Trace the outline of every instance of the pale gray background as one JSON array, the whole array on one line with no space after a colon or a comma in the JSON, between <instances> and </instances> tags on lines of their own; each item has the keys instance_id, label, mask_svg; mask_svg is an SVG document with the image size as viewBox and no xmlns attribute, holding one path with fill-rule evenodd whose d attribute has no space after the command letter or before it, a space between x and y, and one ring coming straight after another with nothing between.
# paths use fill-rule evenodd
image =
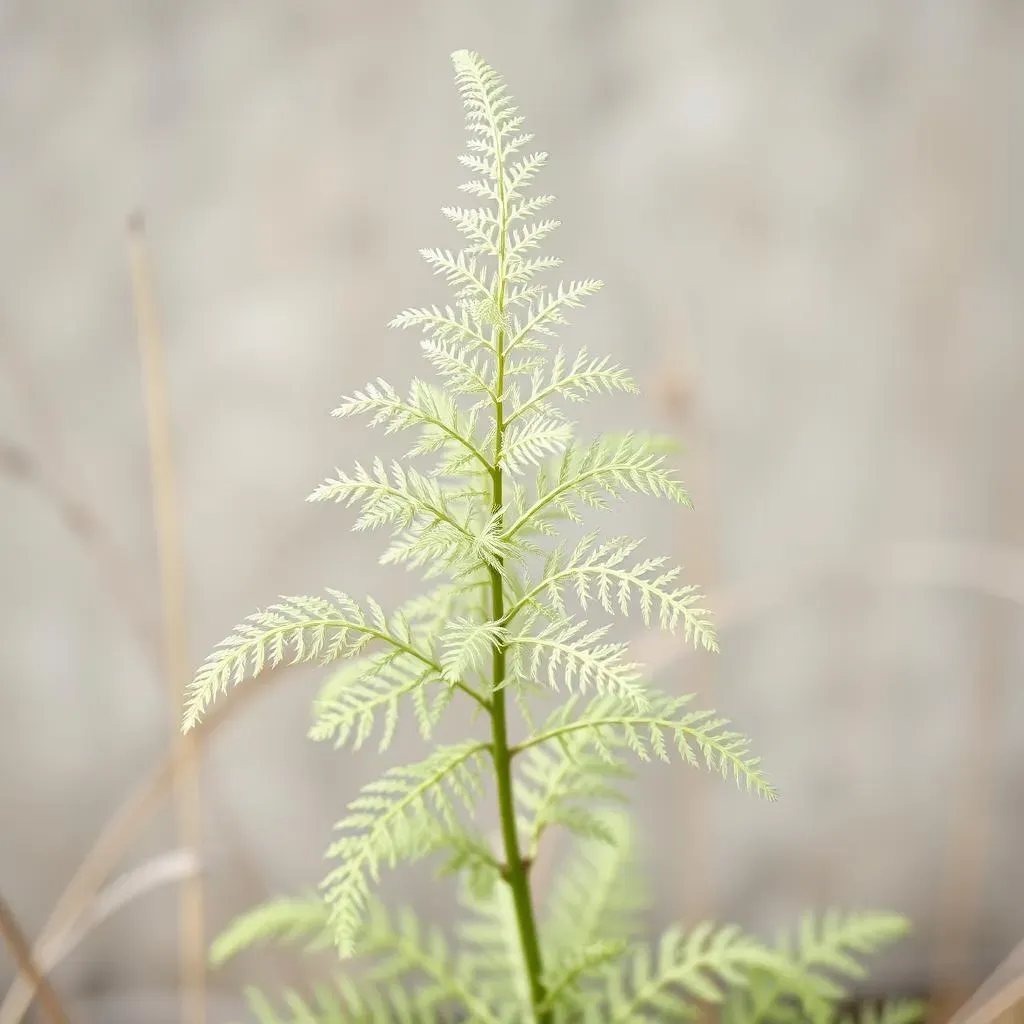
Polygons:
<instances>
[{"instance_id":1,"label":"pale gray background","mask_svg":"<svg viewBox=\"0 0 1024 1024\"><path fill-rule=\"evenodd\" d=\"M477 49L503 72L552 164L543 185L557 194L566 277L601 276L608 284L564 338L629 361L648 397L595 403L579 415L583 430L630 426L674 433L689 445L681 464L699 509L685 516L641 499L602 527L624 527L684 562L721 608L723 653L715 662L657 646L662 686L700 691L751 735L783 797L761 806L720 781L698 786L682 767L643 772L634 803L658 905L651 927L705 911L768 932L809 906L892 906L914 917L918 934L880 977L899 988L930 989L954 843L965 828L987 828L974 932L954 970L986 971L1024 934L1024 695L1024 524L1024 315L1018 294L1024 270L1024 5L1012 0L641 0L525 0L508 6L467 2L1 1L0 14L0 431L6 471L0 478L0 889L34 935L100 827L167 746L168 716L158 664L159 597L145 427L124 240L125 217L136 204L145 209L167 344L194 665L240 617L279 594L335 586L395 603L412 581L375 565L383 538L351 537L347 512L302 502L324 473L389 447L378 434L327 417L337 398L380 372L402 385L419 368L414 337L385 330L397 310L447 298L415 250L458 241L437 207L460 200L462 117L447 55L458 46ZM360 784L384 766L373 753L340 756L304 740L315 675L290 672L213 742L206 769L210 930L256 899L316 883L331 824ZM159 1020L176 974L175 901L167 889L140 900L96 931L54 978L74 1006L106 999L95 1019ZM403 873L388 891L444 919L448 892ZM102 538L70 529L55 494L95 510ZM169 810L123 867L175 845ZM267 970L249 958L211 980L227 993ZM965 791L973 748L990 752L980 790Z\"/></svg>"}]
</instances>

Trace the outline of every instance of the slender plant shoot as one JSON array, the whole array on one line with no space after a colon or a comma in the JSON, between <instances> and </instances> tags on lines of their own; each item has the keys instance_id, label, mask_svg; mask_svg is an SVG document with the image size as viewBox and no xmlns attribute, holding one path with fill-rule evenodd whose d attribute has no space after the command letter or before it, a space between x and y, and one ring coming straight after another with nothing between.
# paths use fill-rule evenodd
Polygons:
<instances>
[{"instance_id":1,"label":"slender plant shoot","mask_svg":"<svg viewBox=\"0 0 1024 1024\"><path fill-rule=\"evenodd\" d=\"M635 613L648 625L675 632L708 653L719 646L699 589L637 539L577 530L585 517L633 495L690 507L690 497L666 460L664 446L639 433L581 438L567 412L585 400L639 390L629 372L608 357L554 346L551 338L602 284L589 278L544 284L561 262L541 249L560 223L546 214L553 198L532 188L548 156L536 151L501 77L475 53L459 50L452 57L468 130L463 191L480 205L442 210L466 240L461 250L423 249L420 255L453 288L451 303L406 309L390 325L416 334L430 373L399 388L378 378L341 399L335 417L365 416L371 425L414 437L404 459L387 463L379 458L333 473L308 499L355 508L355 531L388 530L382 564L404 566L425 581L422 591L394 610L331 588L319 596L289 596L242 622L205 661L192 682L182 725L191 730L220 693L280 663L336 665L316 698L311 737L356 750L372 738L386 751L401 715L413 714L425 741L454 701L477 710L478 732L458 743L433 746L422 761L391 768L351 801L328 851L333 866L318 892L269 902L235 921L213 945L213 961L221 963L253 944L277 941L373 958L374 968L307 994L288 992L276 1003L254 989L248 1003L259 1021L455 1021L555 1024L686 1020L698 1003L717 1003L729 1024L802 1020L831 1023L846 992L840 980L862 976L855 954L871 953L906 932L904 918L883 912L804 918L796 935L767 946L733 925L672 928L651 948L643 940L645 899L633 858L633 836L619 804L631 760L674 759L730 777L743 789L770 802L777 796L745 738L714 712L691 708L691 697L652 689L625 644L609 638L610 619ZM423 926L409 909L387 909L375 892L383 870L431 856L460 878L465 920L454 937ZM552 828L573 834L573 849L543 909L532 892L531 867ZM915 1003L889 1003L868 1019L875 1024L910 1024L921 1011ZM483 800L497 801L499 835L481 834L474 815Z\"/></svg>"}]
</instances>

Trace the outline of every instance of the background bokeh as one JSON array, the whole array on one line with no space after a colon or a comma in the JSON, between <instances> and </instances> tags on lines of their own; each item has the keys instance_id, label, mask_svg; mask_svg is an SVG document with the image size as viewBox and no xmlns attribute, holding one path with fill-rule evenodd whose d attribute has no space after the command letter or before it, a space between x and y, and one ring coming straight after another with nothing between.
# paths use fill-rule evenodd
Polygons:
<instances>
[{"instance_id":1,"label":"background bokeh","mask_svg":"<svg viewBox=\"0 0 1024 1024\"><path fill-rule=\"evenodd\" d=\"M651 928L713 914L768 934L809 907L893 907L913 917L916 933L875 975L887 992L967 991L1024 936L1024 302L1024 6L1014 0L557 0L408 2L1 0L0 38L0 892L33 938L106 823L168 753L172 724L163 665L161 598L146 422L124 226L132 209L144 210L166 360L191 667L244 615L278 596L335 587L395 604L415 581L377 565L378 539L351 535L347 511L302 501L331 468L399 448L361 423L330 419L337 398L380 374L401 385L420 369L414 336L386 330L397 310L447 298L416 249L459 241L437 208L459 200L462 112L448 61L453 48L475 48L502 72L551 164L543 186L557 195L566 277L600 276L607 284L564 335L634 367L645 398L598 401L580 410L582 431L632 427L672 434L686 445L678 463L698 508L686 514L639 499L610 522L682 562L717 610L723 653L712 659L658 636L639 638L662 687L698 693L751 736L783 798L770 806L679 766L641 771L633 802L656 906ZM331 826L360 785L384 767L373 751L341 755L305 740L317 673L286 671L231 716L204 749L202 866L209 936L250 903L318 882ZM88 933L52 975L76 1021L176 1020L177 917L175 885L163 884L134 899ZM242 983L301 981L310 969L286 957L250 955L211 977L211 1020L224 1020ZM166 793L112 871L115 876L180 848ZM443 922L451 917L451 891L412 871L389 879L387 892ZM408 729L394 757L415 756L416 736ZM0 990L15 975L0 956Z\"/></svg>"}]
</instances>

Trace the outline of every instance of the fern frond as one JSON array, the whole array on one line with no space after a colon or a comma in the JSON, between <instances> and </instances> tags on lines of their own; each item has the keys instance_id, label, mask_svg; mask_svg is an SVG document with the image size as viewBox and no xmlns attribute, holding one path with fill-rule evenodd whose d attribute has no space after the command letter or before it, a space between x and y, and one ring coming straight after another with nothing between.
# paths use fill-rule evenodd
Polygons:
<instances>
[{"instance_id":1,"label":"fern frond","mask_svg":"<svg viewBox=\"0 0 1024 1024\"><path fill-rule=\"evenodd\" d=\"M551 554L538 582L529 586L506 613L506 619L511 622L520 611L526 608L547 612L549 618L565 616L564 588L571 586L584 612L592 602L598 603L606 613L628 615L635 595L639 600L639 606L644 625L650 625L655 619L662 629L673 632L682 621L684 639L713 652L719 649L708 611L698 606L703 597L695 585L675 585L680 572L677 567L662 571L667 560L663 557L650 558L627 567L625 562L641 543L622 536L597 544L597 533L589 533L567 557L560 547Z\"/></svg>"},{"instance_id":2,"label":"fern frond","mask_svg":"<svg viewBox=\"0 0 1024 1024\"><path fill-rule=\"evenodd\" d=\"M383 560L441 560L450 565L462 565L465 571L471 571L481 562L496 566L509 552L507 544L497 533L495 521L489 521L479 533L473 529L473 509L461 513L452 507L450 498L436 479L431 479L396 462L392 464L390 476L382 460L375 458L372 473L357 462L353 476L337 470L337 476L326 481L312 492L308 500L340 502L349 505L358 500L364 509L352 528L357 530L390 526L404 532L404 546L393 546Z\"/></svg>"},{"instance_id":3,"label":"fern frond","mask_svg":"<svg viewBox=\"0 0 1024 1024\"><path fill-rule=\"evenodd\" d=\"M329 589L330 599L305 596L284 597L278 603L248 617L209 655L188 687L182 731L187 732L196 726L209 705L231 685L238 685L248 676L255 677L268 666L275 667L285 661L291 664L315 661L324 664L361 653L368 644L379 641L422 662L425 667L440 672L440 668L429 655L418 648L406 622L399 616L389 622L380 607L371 601L369 615L348 595Z\"/></svg>"},{"instance_id":4,"label":"fern frond","mask_svg":"<svg viewBox=\"0 0 1024 1024\"><path fill-rule=\"evenodd\" d=\"M353 955L354 941L368 900L370 880L377 881L382 863L393 868L400 862L417 859L431 850L436 823L453 828L456 820L456 800L470 810L480 785L478 773L482 755L490 746L480 742L471 742L439 748L421 763L391 768L382 778L365 786L360 795L348 806L348 814L335 828L345 834L331 845L326 856L343 861L323 882L326 900L330 905L336 943L342 958Z\"/></svg>"},{"instance_id":5,"label":"fern frond","mask_svg":"<svg viewBox=\"0 0 1024 1024\"><path fill-rule=\"evenodd\" d=\"M407 398L403 399L386 380L380 379L352 395L344 397L331 414L339 418L359 414L371 414L370 426L384 425L386 434L419 427L422 435L408 455L429 454L451 444L461 447L465 453L476 459L487 472L492 472L492 466L474 439L476 414L463 414L451 396L438 391L419 379L412 380Z\"/></svg>"},{"instance_id":6,"label":"fern frond","mask_svg":"<svg viewBox=\"0 0 1024 1024\"><path fill-rule=\"evenodd\" d=\"M802 914L794 948L802 966L826 969L851 978L865 977L865 969L848 954L870 955L906 936L910 928L908 920L902 915L889 912L867 910L845 913L832 909L818 919L811 913ZM788 954L791 948L788 937L783 937L781 949Z\"/></svg>"},{"instance_id":7,"label":"fern frond","mask_svg":"<svg viewBox=\"0 0 1024 1024\"><path fill-rule=\"evenodd\" d=\"M499 239L501 231L501 223L492 210L487 208L464 209L460 207L446 206L441 211L470 242L465 251L498 257L500 250Z\"/></svg>"},{"instance_id":8,"label":"fern frond","mask_svg":"<svg viewBox=\"0 0 1024 1024\"><path fill-rule=\"evenodd\" d=\"M540 367L533 371L530 392L523 402L515 407L506 421L510 424L530 412L545 412L549 410L551 399L557 396L573 403L579 403L596 394L610 394L617 391L635 394L640 392L632 376L623 368L611 362L610 357L591 357L586 348L582 346L570 365L563 349L556 352L549 374L546 378Z\"/></svg>"},{"instance_id":9,"label":"fern frond","mask_svg":"<svg viewBox=\"0 0 1024 1024\"><path fill-rule=\"evenodd\" d=\"M468 50L459 50L451 54L456 83L463 101L466 126L471 136L468 147L473 152L484 154L483 158L470 156L461 161L495 182L507 171L503 166L504 158L520 149L532 137L519 131L523 122L501 76L476 53ZM509 184L507 178L502 185L507 188Z\"/></svg>"},{"instance_id":10,"label":"fern frond","mask_svg":"<svg viewBox=\"0 0 1024 1024\"><path fill-rule=\"evenodd\" d=\"M541 169L547 164L548 156L547 152L535 152L509 165L506 171L506 196L512 202L522 197L526 188L533 180Z\"/></svg>"},{"instance_id":11,"label":"fern frond","mask_svg":"<svg viewBox=\"0 0 1024 1024\"><path fill-rule=\"evenodd\" d=\"M495 514L481 522L478 528L467 527L467 534L462 539L452 531L426 528L407 531L395 535L379 560L381 564L404 565L422 570L425 578L445 576L455 580L463 580L473 577L481 567L494 568L503 578L505 574L504 564L499 559L518 555L520 546L510 546L500 536L499 529L501 522L500 514Z\"/></svg>"},{"instance_id":12,"label":"fern frond","mask_svg":"<svg viewBox=\"0 0 1024 1024\"><path fill-rule=\"evenodd\" d=\"M483 671L487 658L496 644L506 642L508 633L502 625L492 621L476 622L470 619L458 618L448 624L440 640L442 650L441 663L445 679L452 683L466 680L470 675Z\"/></svg>"},{"instance_id":13,"label":"fern frond","mask_svg":"<svg viewBox=\"0 0 1024 1024\"><path fill-rule=\"evenodd\" d=\"M528 304L522 317L515 315L512 320L513 335L508 344L507 351L513 352L536 334L551 336L555 334L555 327L567 324L566 310L583 307L584 299L594 294L604 286L602 281L591 279L559 284L553 292L546 292L534 302Z\"/></svg>"},{"instance_id":14,"label":"fern frond","mask_svg":"<svg viewBox=\"0 0 1024 1024\"><path fill-rule=\"evenodd\" d=\"M285 990L281 997L285 1005L283 1010L277 1010L261 990L252 987L245 989L245 997L249 1010L260 1024L440 1024L440 1019L431 1006L422 1007L398 985L389 986L381 990L341 977L336 979L333 987L322 985L315 986L312 999L304 997L293 989Z\"/></svg>"},{"instance_id":15,"label":"fern frond","mask_svg":"<svg viewBox=\"0 0 1024 1024\"><path fill-rule=\"evenodd\" d=\"M541 744L528 748L520 759L514 790L517 804L523 812L527 857L536 857L542 837L549 827L560 826L580 837L592 838L615 844L618 834L609 828L607 816L603 809L592 809L594 804L624 799L615 784L628 778L631 773L618 761L610 761L594 753L590 734L584 729L550 744Z\"/></svg>"},{"instance_id":16,"label":"fern frond","mask_svg":"<svg viewBox=\"0 0 1024 1024\"><path fill-rule=\"evenodd\" d=\"M620 958L629 946L626 940L621 939L597 941L573 950L571 956L559 965L558 970L547 973L545 980L546 997L540 1008L541 1013L558 1007L570 1007L577 997L576 990L598 970Z\"/></svg>"},{"instance_id":17,"label":"fern frond","mask_svg":"<svg viewBox=\"0 0 1024 1024\"><path fill-rule=\"evenodd\" d=\"M479 266L477 258L472 253L462 252L454 253L436 248L422 248L419 253L436 274L444 276L447 282L455 288L455 294L461 299L472 300L490 300L493 284L486 278L487 271Z\"/></svg>"},{"instance_id":18,"label":"fern frond","mask_svg":"<svg viewBox=\"0 0 1024 1024\"><path fill-rule=\"evenodd\" d=\"M779 949L787 963L794 963L798 971L783 977L793 985L793 994L799 997L807 1014L824 1020L828 1011L827 1004L846 997L847 989L834 981L835 976L859 980L867 974L865 968L852 954L871 955L909 933L909 923L903 915L868 910L845 914L831 909L819 919L809 913L802 915L796 935L795 950L787 935L780 938Z\"/></svg>"},{"instance_id":19,"label":"fern frond","mask_svg":"<svg viewBox=\"0 0 1024 1024\"><path fill-rule=\"evenodd\" d=\"M916 999L891 999L883 1002L879 1005L868 1005L862 1008L859 1014L849 1013L842 1018L841 1024L915 1024L924 1019L927 1007L924 1001Z\"/></svg>"},{"instance_id":20,"label":"fern frond","mask_svg":"<svg viewBox=\"0 0 1024 1024\"><path fill-rule=\"evenodd\" d=\"M370 736L381 714L385 723L379 745L381 752L389 747L396 724L402 698L407 697L414 709L422 739L429 739L441 716L452 700L453 687L443 680L443 665L423 660L433 658L433 641L452 620L471 614L478 609L481 588L490 585L489 576L485 574L478 580L445 584L408 601L395 613L394 621L403 625L404 635L416 635L430 645L413 656L400 648L392 648L381 654L348 662L329 676L321 686L313 706L314 722L307 735L315 741L333 741L337 749L351 740L354 749L358 749ZM479 703L482 699L465 684L456 685Z\"/></svg>"},{"instance_id":21,"label":"fern frond","mask_svg":"<svg viewBox=\"0 0 1024 1024\"><path fill-rule=\"evenodd\" d=\"M528 507L521 508L519 516L505 532L505 540L510 539L526 527L535 528L551 507L560 516L579 522L575 507L577 500L594 509L607 509L609 499L618 499L628 492L666 498L686 507L693 507L689 496L670 471L664 468L665 455L653 450L646 439L634 434L628 434L617 442L598 440L581 452L573 445L569 446L551 475L545 466L538 472L535 501Z\"/></svg>"},{"instance_id":22,"label":"fern frond","mask_svg":"<svg viewBox=\"0 0 1024 1024\"><path fill-rule=\"evenodd\" d=\"M431 853L444 851L447 855L438 872L439 877L460 873L469 889L481 899L487 899L502 876L503 866L495 857L489 845L478 835L462 829L443 831L437 831L430 847Z\"/></svg>"},{"instance_id":23,"label":"fern frond","mask_svg":"<svg viewBox=\"0 0 1024 1024\"><path fill-rule=\"evenodd\" d=\"M389 748L397 724L401 698L410 697L414 702L422 736L429 737L445 704L443 697L431 703L425 691L430 683L440 681L440 672L400 652L389 652L383 655L348 664L326 682L314 705L315 720L308 733L309 738L318 741L333 741L337 750L350 741L353 750L359 750L371 735L379 715L384 715L384 726L378 745L379 753ZM450 687L443 685L443 692L447 693Z\"/></svg>"},{"instance_id":24,"label":"fern frond","mask_svg":"<svg viewBox=\"0 0 1024 1024\"><path fill-rule=\"evenodd\" d=\"M635 935L647 906L647 893L637 870L632 831L628 817L623 813L603 809L601 813L601 835L576 841L569 858L556 877L542 931L546 964L553 970L566 968L574 962L578 950Z\"/></svg>"},{"instance_id":25,"label":"fern frond","mask_svg":"<svg viewBox=\"0 0 1024 1024\"><path fill-rule=\"evenodd\" d=\"M671 697L647 690L648 710L641 712L630 699L619 697L600 698L591 702L576 719L572 716L578 700L571 698L554 712L543 729L512 748L517 753L534 746L566 738L579 731L587 731L597 751L613 760L615 750L627 749L643 761L653 756L668 762L668 740L672 741L681 757L692 766L699 766L698 751L707 767L726 778L732 775L738 786L771 801L777 800L777 793L767 780L760 766L760 758L750 757L747 737L726 728L730 723L709 710L680 713L694 696Z\"/></svg>"},{"instance_id":26,"label":"fern frond","mask_svg":"<svg viewBox=\"0 0 1024 1024\"><path fill-rule=\"evenodd\" d=\"M456 395L481 395L484 399L494 400L495 381L492 370L481 356L475 356L469 348L447 340L430 338L420 342L425 356L445 381L448 388Z\"/></svg>"},{"instance_id":27,"label":"fern frond","mask_svg":"<svg viewBox=\"0 0 1024 1024\"><path fill-rule=\"evenodd\" d=\"M545 678L551 689L558 691L562 683L571 692L585 693L592 688L602 695L614 695L628 702L638 711L648 709L649 702L638 665L624 660L628 652L628 643L599 643L609 630L607 626L587 631L586 620L575 621L567 618L550 623L536 634L510 634L508 641L513 676L532 679Z\"/></svg>"},{"instance_id":28,"label":"fern frond","mask_svg":"<svg viewBox=\"0 0 1024 1024\"><path fill-rule=\"evenodd\" d=\"M215 939L210 952L211 963L219 966L251 947L270 943L301 944L306 953L328 948L332 943L333 937L329 924L329 909L323 900L314 894L301 898L281 898L269 901L239 916Z\"/></svg>"},{"instance_id":29,"label":"fern frond","mask_svg":"<svg viewBox=\"0 0 1024 1024\"><path fill-rule=\"evenodd\" d=\"M526 221L535 216L555 201L555 197L551 195L537 195L509 203L507 223L511 225L519 221Z\"/></svg>"},{"instance_id":30,"label":"fern frond","mask_svg":"<svg viewBox=\"0 0 1024 1024\"><path fill-rule=\"evenodd\" d=\"M521 228L515 228L509 232L507 247L507 258L514 261L521 258L521 253L535 249L562 225L558 219L547 218L532 223ZM519 212L517 207L514 203L510 213L515 215ZM510 215L510 223L514 222Z\"/></svg>"},{"instance_id":31,"label":"fern frond","mask_svg":"<svg viewBox=\"0 0 1024 1024\"><path fill-rule=\"evenodd\" d=\"M518 285L528 284L539 273L559 267L563 263L560 257L545 257L523 258L518 255L510 257L506 256L507 263L506 280L513 289ZM518 292L513 291L513 296L517 301L519 297Z\"/></svg>"},{"instance_id":32,"label":"fern frond","mask_svg":"<svg viewBox=\"0 0 1024 1024\"><path fill-rule=\"evenodd\" d=\"M460 582L447 582L409 600L402 605L399 612L408 621L415 623L417 631L422 635L433 636L439 633L441 627L454 617L461 616L465 617L478 611L483 597L488 596L490 584L490 577L484 566L474 579L471 575Z\"/></svg>"},{"instance_id":33,"label":"fern frond","mask_svg":"<svg viewBox=\"0 0 1024 1024\"><path fill-rule=\"evenodd\" d=\"M732 925L716 930L710 922L703 922L687 933L673 927L664 933L653 956L646 947L639 948L625 968L609 969L604 976L607 1010L588 1005L584 1020L623 1024L627 1022L681 1020L693 1015L694 1001L718 1003L724 998L723 985L743 986L751 969L762 968L773 969L776 956Z\"/></svg>"},{"instance_id":34,"label":"fern frond","mask_svg":"<svg viewBox=\"0 0 1024 1024\"><path fill-rule=\"evenodd\" d=\"M471 320L468 307L462 303L458 312L450 306L439 307L433 306L407 309L393 317L387 326L399 329L420 328L425 336L423 344L430 343L444 347L464 347L471 352L479 348L494 352L492 344L479 330L479 325Z\"/></svg>"},{"instance_id":35,"label":"fern frond","mask_svg":"<svg viewBox=\"0 0 1024 1024\"><path fill-rule=\"evenodd\" d=\"M736 1000L742 1011L731 1014L742 1024L757 1024L774 1018L776 1004L791 998L797 1000L804 1014L815 1024L831 1024L836 1003L848 996L847 990L836 978L861 979L865 974L864 966L851 954L870 955L906 935L909 930L909 922L903 916L887 912L863 911L846 914L831 909L818 920L814 914L802 915L795 938L783 932L776 946L778 962L769 975L757 978L749 993L741 993Z\"/></svg>"},{"instance_id":36,"label":"fern frond","mask_svg":"<svg viewBox=\"0 0 1024 1024\"><path fill-rule=\"evenodd\" d=\"M404 908L394 914L387 914L379 904L373 904L360 937L359 948L361 953L377 954L379 958L370 975L375 982L391 982L411 973L425 975L426 982L417 985L415 991L416 1004L423 1010L451 1011L455 1007L468 1012L471 1020L487 1024L498 1024L499 1018L491 1011L486 990L474 976L470 962L463 956L454 956L443 933L437 929L425 929L412 909Z\"/></svg>"},{"instance_id":37,"label":"fern frond","mask_svg":"<svg viewBox=\"0 0 1024 1024\"><path fill-rule=\"evenodd\" d=\"M390 476L382 460L375 458L371 472L357 462L353 476L338 470L336 478L327 480L313 491L307 500L340 502L349 505L359 500L365 509L352 528L358 530L393 525L406 530L420 517L430 526L450 529L464 538L469 532L468 528L456 520L456 514L448 506L448 497L437 483L412 470L407 470L396 462L392 463Z\"/></svg>"},{"instance_id":38,"label":"fern frond","mask_svg":"<svg viewBox=\"0 0 1024 1024\"><path fill-rule=\"evenodd\" d=\"M564 450L572 437L572 425L556 415L537 413L519 421L508 429L503 444L500 466L512 474L522 473L527 467L537 467L547 458Z\"/></svg>"},{"instance_id":39,"label":"fern frond","mask_svg":"<svg viewBox=\"0 0 1024 1024\"><path fill-rule=\"evenodd\" d=\"M481 894L468 885L463 885L460 891L460 902L471 914L457 925L457 934L466 951L467 963L479 980L505 1005L523 1008L522 1013L528 1013L530 995L519 937L515 906L508 885L496 885L490 892Z\"/></svg>"}]
</instances>

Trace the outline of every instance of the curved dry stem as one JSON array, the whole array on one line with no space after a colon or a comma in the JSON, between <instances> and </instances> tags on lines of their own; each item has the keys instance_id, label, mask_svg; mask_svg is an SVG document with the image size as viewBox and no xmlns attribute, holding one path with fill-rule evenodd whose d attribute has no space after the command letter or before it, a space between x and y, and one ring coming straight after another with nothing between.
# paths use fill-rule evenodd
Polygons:
<instances>
[{"instance_id":1,"label":"curved dry stem","mask_svg":"<svg viewBox=\"0 0 1024 1024\"><path fill-rule=\"evenodd\" d=\"M1024 1001L1024 941L1022 941L979 988L969 1000L950 1019L949 1024L993 1024L1016 1006Z\"/></svg>"},{"instance_id":2,"label":"curved dry stem","mask_svg":"<svg viewBox=\"0 0 1024 1024\"><path fill-rule=\"evenodd\" d=\"M147 654L153 655L159 648L159 635L145 610L146 605L129 569L129 565L105 529L102 520L94 508L66 485L64 473L49 472L29 448L5 439L0 439L0 475L35 493L44 504L50 508L71 536L76 539L93 562L119 612L132 626Z\"/></svg>"},{"instance_id":3,"label":"curved dry stem","mask_svg":"<svg viewBox=\"0 0 1024 1024\"><path fill-rule=\"evenodd\" d=\"M19 969L31 979L37 988L45 1013L54 1024L69 1024L69 1020L55 991L38 964L26 938L13 912L1 895L0 898L0 933L11 950Z\"/></svg>"},{"instance_id":4,"label":"curved dry stem","mask_svg":"<svg viewBox=\"0 0 1024 1024\"><path fill-rule=\"evenodd\" d=\"M134 900L162 886L180 883L198 874L200 869L199 860L190 849L170 851L153 858L119 877L100 891L72 927L56 935L40 949L37 959L40 971L49 975L97 926Z\"/></svg>"},{"instance_id":5,"label":"curved dry stem","mask_svg":"<svg viewBox=\"0 0 1024 1024\"><path fill-rule=\"evenodd\" d=\"M122 805L105 826L56 903L50 917L33 947L33 956L37 958L56 937L72 929L86 911L126 850L145 826L171 787L178 760L190 754L179 747L171 751L149 776ZM269 671L248 685L233 692L230 697L215 709L194 732L197 748L208 742L213 733L248 701L264 690L274 673ZM0 1006L0 1024L20 1024L34 996L34 987L22 972L15 980Z\"/></svg>"}]
</instances>

